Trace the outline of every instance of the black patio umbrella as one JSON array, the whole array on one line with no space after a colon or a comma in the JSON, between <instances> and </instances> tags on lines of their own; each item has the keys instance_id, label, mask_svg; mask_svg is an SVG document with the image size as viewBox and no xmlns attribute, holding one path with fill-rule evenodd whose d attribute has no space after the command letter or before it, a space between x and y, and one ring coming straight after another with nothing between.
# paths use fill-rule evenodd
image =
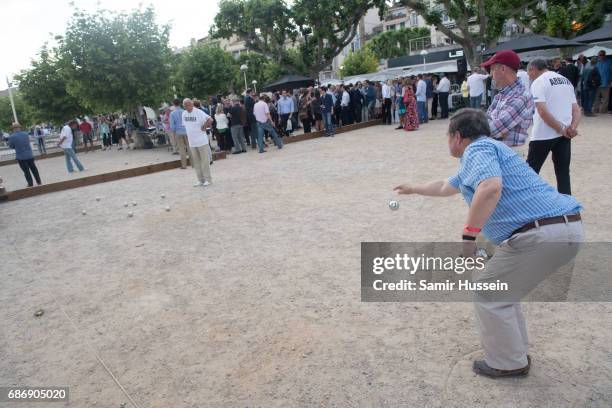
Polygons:
<instances>
[{"instance_id":1,"label":"black patio umbrella","mask_svg":"<svg viewBox=\"0 0 612 408\"><path fill-rule=\"evenodd\" d=\"M585 43L590 43L602 41L612 40L612 22L608 22L610 23L606 23L600 28L585 34L574 38L575 41L579 41Z\"/></svg>"},{"instance_id":2,"label":"black patio umbrella","mask_svg":"<svg viewBox=\"0 0 612 408\"><path fill-rule=\"evenodd\" d=\"M482 55L491 55L503 50L513 50L518 53L522 52L555 48L582 46L584 44L575 40L568 40L534 34L525 34L515 39L501 43L495 47L486 50L482 52Z\"/></svg>"},{"instance_id":3,"label":"black patio umbrella","mask_svg":"<svg viewBox=\"0 0 612 408\"><path fill-rule=\"evenodd\" d=\"M298 88L303 87L314 86L315 82L313 79L306 77L298 75L285 75L278 80L265 86L262 90L270 92L278 91L284 89L292 90Z\"/></svg>"}]
</instances>

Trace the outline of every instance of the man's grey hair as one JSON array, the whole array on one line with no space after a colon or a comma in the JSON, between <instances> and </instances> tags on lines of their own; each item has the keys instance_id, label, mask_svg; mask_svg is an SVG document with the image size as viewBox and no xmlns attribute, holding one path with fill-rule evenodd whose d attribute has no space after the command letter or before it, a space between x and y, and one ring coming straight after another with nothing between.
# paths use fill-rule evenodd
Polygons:
<instances>
[{"instance_id":1,"label":"man's grey hair","mask_svg":"<svg viewBox=\"0 0 612 408\"><path fill-rule=\"evenodd\" d=\"M475 139L481 136L490 136L491 132L487 117L483 111L479 109L466 108L458 110L450 119L449 128L449 135L459 131L461 138L466 138Z\"/></svg>"},{"instance_id":2,"label":"man's grey hair","mask_svg":"<svg viewBox=\"0 0 612 408\"><path fill-rule=\"evenodd\" d=\"M545 59L541 58L537 58L532 60L528 63L527 70L535 69L539 71L547 70L548 66L548 65Z\"/></svg>"},{"instance_id":3,"label":"man's grey hair","mask_svg":"<svg viewBox=\"0 0 612 408\"><path fill-rule=\"evenodd\" d=\"M183 105L188 102L193 103L192 99L188 98L184 98L186 99L183 99Z\"/></svg>"}]
</instances>

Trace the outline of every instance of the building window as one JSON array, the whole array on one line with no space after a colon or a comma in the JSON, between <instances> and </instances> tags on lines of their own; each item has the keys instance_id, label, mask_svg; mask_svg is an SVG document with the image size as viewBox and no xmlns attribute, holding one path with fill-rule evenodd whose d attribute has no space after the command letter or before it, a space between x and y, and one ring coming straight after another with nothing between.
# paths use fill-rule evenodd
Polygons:
<instances>
[{"instance_id":1,"label":"building window","mask_svg":"<svg viewBox=\"0 0 612 408\"><path fill-rule=\"evenodd\" d=\"M416 12L412 12L410 16L410 25L414 27L414 26L418 26L418 15Z\"/></svg>"},{"instance_id":2,"label":"building window","mask_svg":"<svg viewBox=\"0 0 612 408\"><path fill-rule=\"evenodd\" d=\"M387 30L395 30L395 25L389 25L388 27L387 25Z\"/></svg>"},{"instance_id":3,"label":"building window","mask_svg":"<svg viewBox=\"0 0 612 408\"><path fill-rule=\"evenodd\" d=\"M399 25L400 30L401 29L405 28L405 22L401 22Z\"/></svg>"}]
</instances>

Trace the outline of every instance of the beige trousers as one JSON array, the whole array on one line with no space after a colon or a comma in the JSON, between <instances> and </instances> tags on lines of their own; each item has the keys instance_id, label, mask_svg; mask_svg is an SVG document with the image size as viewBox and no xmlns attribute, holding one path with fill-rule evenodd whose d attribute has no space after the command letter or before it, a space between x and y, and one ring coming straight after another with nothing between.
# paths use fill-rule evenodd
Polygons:
<instances>
[{"instance_id":1,"label":"beige trousers","mask_svg":"<svg viewBox=\"0 0 612 408\"><path fill-rule=\"evenodd\" d=\"M188 142L187 135L176 134L176 144L178 151L180 155L181 165L182 168L186 168L187 164L188 148Z\"/></svg>"},{"instance_id":2,"label":"beige trousers","mask_svg":"<svg viewBox=\"0 0 612 408\"><path fill-rule=\"evenodd\" d=\"M198 147L191 147L191 163L193 168L195 169L198 181L202 182L206 181L212 182L210 167L210 162L211 160L209 144Z\"/></svg>"},{"instance_id":3,"label":"beige trousers","mask_svg":"<svg viewBox=\"0 0 612 408\"><path fill-rule=\"evenodd\" d=\"M574 259L578 252L580 243L584 241L584 230L581 222L571 222L542 226L517 234L502 243L497 247L495 254L486 264L485 268L480 275L476 277L475 282L493 282L498 279L508 284L510 288L535 288L533 279L542 271L542 267L553 272ZM483 295L475 295L475 308L481 343L484 350L485 360L490 367L503 370L521 369L527 365L528 343L526 326L519 299L500 299L492 301ZM552 242L571 243L573 245L558 245L550 247L543 244ZM524 290L516 293L528 292Z\"/></svg>"},{"instance_id":4,"label":"beige trousers","mask_svg":"<svg viewBox=\"0 0 612 408\"><path fill-rule=\"evenodd\" d=\"M598 87L595 92L595 96L592 109L592 112L607 113L608 109L610 89L610 86L606 87Z\"/></svg>"}]
</instances>

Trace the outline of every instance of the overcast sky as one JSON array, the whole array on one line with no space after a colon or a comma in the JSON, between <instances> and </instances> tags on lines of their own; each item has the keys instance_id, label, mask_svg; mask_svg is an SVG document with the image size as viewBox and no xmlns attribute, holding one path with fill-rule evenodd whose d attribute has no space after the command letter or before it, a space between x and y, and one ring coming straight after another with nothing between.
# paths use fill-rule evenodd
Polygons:
<instances>
[{"instance_id":1,"label":"overcast sky","mask_svg":"<svg viewBox=\"0 0 612 408\"><path fill-rule=\"evenodd\" d=\"M31 59L36 56L41 46L53 37L48 33L62 34L73 10L69 0L0 0L0 10L2 17L0 24L0 89L6 89L6 75L13 75L24 69L29 67ZM88 11L96 10L98 3L102 8L122 11L137 8L140 3L144 6L152 4L155 8L159 23L171 23L170 42L171 47L181 47L189 45L190 39L205 37L218 10L218 0L204 0L184 2L179 0L74 0L75 6Z\"/></svg>"}]
</instances>

